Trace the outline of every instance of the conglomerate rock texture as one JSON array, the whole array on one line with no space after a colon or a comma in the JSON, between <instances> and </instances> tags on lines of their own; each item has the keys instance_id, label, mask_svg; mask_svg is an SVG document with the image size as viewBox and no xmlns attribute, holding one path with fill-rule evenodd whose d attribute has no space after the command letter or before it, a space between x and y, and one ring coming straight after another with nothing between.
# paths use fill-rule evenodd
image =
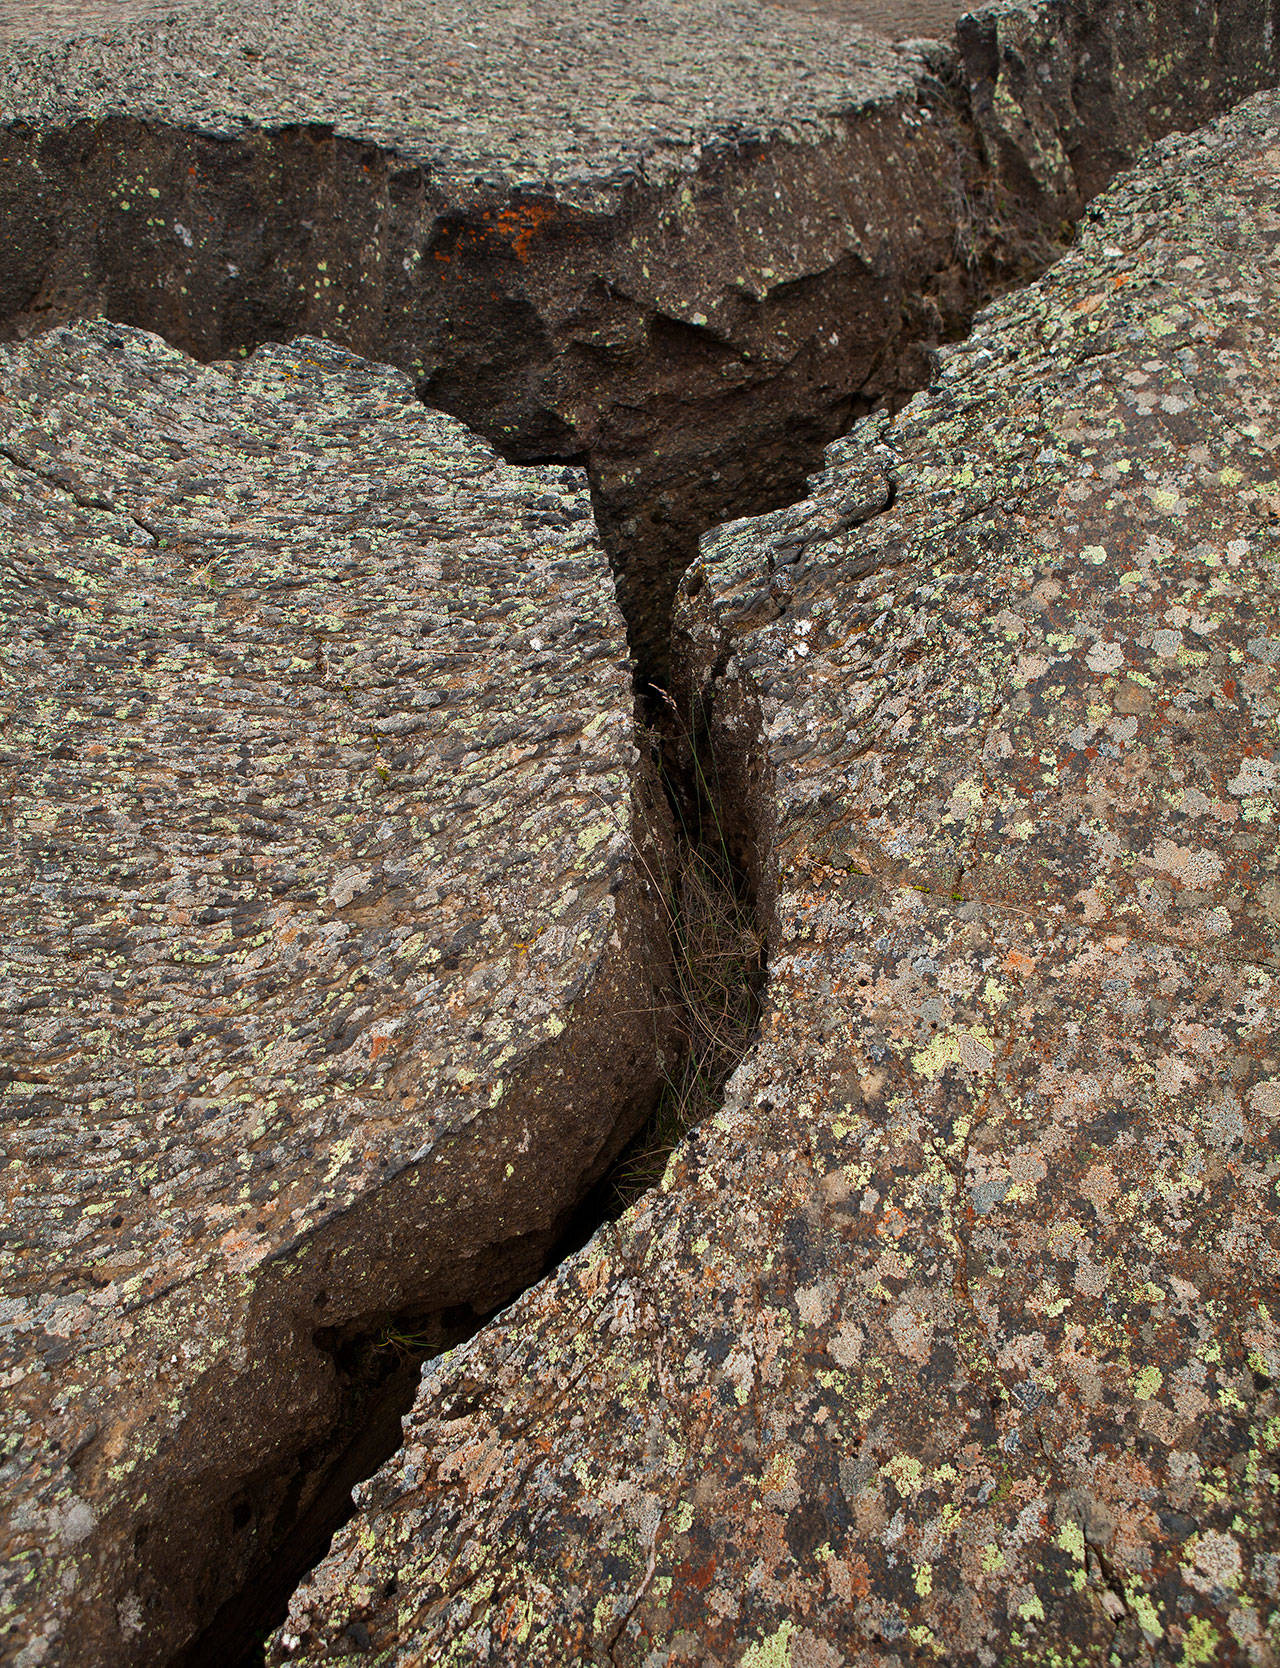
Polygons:
<instances>
[{"instance_id":1,"label":"conglomerate rock texture","mask_svg":"<svg viewBox=\"0 0 1280 1668\"><path fill-rule=\"evenodd\" d=\"M158 18L171 19L184 10L204 4L204 0L8 0L0 22L0 39L25 43L50 37L58 39L111 32L119 24ZM833 18L897 39L948 33L957 15L957 0L774 0L778 4ZM529 14L510 14L519 33L527 38ZM522 62L517 58L512 67L520 68Z\"/></svg>"},{"instance_id":2,"label":"conglomerate rock texture","mask_svg":"<svg viewBox=\"0 0 1280 1668\"><path fill-rule=\"evenodd\" d=\"M295 1599L272 1660L431 1663L739 1664L752 1668L922 1664L1275 1663L1280 1588L1280 1226L1280 901L1276 841L1280 675L1280 99L1265 95L1194 138L1166 142L1091 215L1074 250L1037 285L998 304L899 416L870 418L834 448L805 505L717 532L681 588L675 649L686 699L709 701L719 749L758 830L757 870L774 919L765 1019L720 1112L678 1149L659 1188L470 1341L426 1368L402 1452L359 1492L360 1511Z\"/></svg>"},{"instance_id":3,"label":"conglomerate rock texture","mask_svg":"<svg viewBox=\"0 0 1280 1668\"><path fill-rule=\"evenodd\" d=\"M421 1342L454 1340L543 1269L568 1213L650 1108L662 1063L666 929L652 895L665 847L635 747L625 632L579 471L510 468L452 419L423 409L405 376L309 340L208 369L142 332L92 324L0 351L5 846L0 864L0 1097L5 1129L3 1655L22 1665L170 1660L323 1483L327 1446L342 1437L343 1343L409 1314Z\"/></svg>"},{"instance_id":4,"label":"conglomerate rock texture","mask_svg":"<svg viewBox=\"0 0 1280 1668\"><path fill-rule=\"evenodd\" d=\"M928 381L928 346L960 331L989 285L1043 264L1047 246L1146 139L1201 122L1252 90L1280 81L1280 50L1269 0L1060 0L984 9L943 40L944 5L930 11L932 41L890 41L915 15L907 5L773 5L760 0L615 0L583 7L556 0L247 0L233 7L217 2L56 43L44 28L0 58L0 328L19 336L85 313L140 324L204 359L308 331L407 369L431 402L459 415L511 457L587 459L634 640L650 670L665 667L669 602L701 528L793 497L821 448L871 404Z\"/></svg>"}]
</instances>

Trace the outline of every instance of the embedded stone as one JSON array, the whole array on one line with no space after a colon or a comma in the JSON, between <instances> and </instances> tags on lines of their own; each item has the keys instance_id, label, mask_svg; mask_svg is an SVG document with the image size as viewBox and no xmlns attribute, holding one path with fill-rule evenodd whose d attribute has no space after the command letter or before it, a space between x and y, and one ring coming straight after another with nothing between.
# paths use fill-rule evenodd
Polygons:
<instances>
[{"instance_id":1,"label":"embedded stone","mask_svg":"<svg viewBox=\"0 0 1280 1668\"><path fill-rule=\"evenodd\" d=\"M100 324L61 329L0 352L0 515L4 547L4 837L0 979L7 1198L3 1252L5 1658L19 1663L171 1661L324 1487L328 1458L350 1438L352 1375L377 1375L407 1331L418 1348L452 1343L541 1271L579 1201L650 1108L664 1063L666 930L656 897L667 839L635 741L626 637L581 471L508 467L456 421L422 407L404 375L307 339L206 368L138 330Z\"/></svg>"},{"instance_id":2,"label":"embedded stone","mask_svg":"<svg viewBox=\"0 0 1280 1668\"><path fill-rule=\"evenodd\" d=\"M1090 213L1074 249L1034 286L999 301L900 414L870 418L834 447L804 503L711 534L678 599L674 661L710 726L724 792L754 836L757 886L772 923L765 1019L718 1112L676 1151L660 1186L468 1343L426 1368L401 1452L358 1492L358 1514L293 1601L271 1661L354 1660L343 1631L358 1624L372 1661L786 1664L1271 1662L1277 1586L1280 1332L1280 932L1276 850L1280 511L1280 99L1267 94L1193 137L1162 143Z\"/></svg>"}]
</instances>

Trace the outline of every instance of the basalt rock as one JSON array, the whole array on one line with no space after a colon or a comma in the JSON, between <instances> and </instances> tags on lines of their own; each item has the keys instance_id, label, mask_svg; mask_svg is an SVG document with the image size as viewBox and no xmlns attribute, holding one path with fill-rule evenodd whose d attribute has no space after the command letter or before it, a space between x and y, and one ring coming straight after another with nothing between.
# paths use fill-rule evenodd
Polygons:
<instances>
[{"instance_id":1,"label":"basalt rock","mask_svg":"<svg viewBox=\"0 0 1280 1668\"><path fill-rule=\"evenodd\" d=\"M356 1437L352 1379L394 1365L399 1346L453 1343L543 1269L569 1214L650 1108L664 1062L667 931L654 894L668 848L635 743L626 637L580 471L511 468L454 420L423 408L405 376L310 340L206 369L153 337L112 326L78 326L0 353L0 520L4 526L4 840L0 984L7 1191L4 1248L4 1659L22 1664L169 1662L323 1490L329 1461Z\"/></svg>"},{"instance_id":2,"label":"basalt rock","mask_svg":"<svg viewBox=\"0 0 1280 1668\"><path fill-rule=\"evenodd\" d=\"M1272 1663L1279 1584L1280 1320L1280 883L1276 867L1280 470L1280 99L1264 95L1193 139L1165 142L1092 213L1074 250L1034 286L996 305L899 416L868 419L835 447L802 506L719 530L683 583L675 624L682 699L708 712L722 771L733 771L773 929L765 1019L720 1111L677 1151L658 1189L468 1343L426 1369L401 1453L360 1491L360 1512L294 1601L273 1661L790 1665Z\"/></svg>"},{"instance_id":3,"label":"basalt rock","mask_svg":"<svg viewBox=\"0 0 1280 1668\"><path fill-rule=\"evenodd\" d=\"M1280 47L1264 0L1169 0L1155 7L1076 0L986 9L943 41L946 5L773 5L754 0L652 0L567 8L555 0L470 7L461 0L343 0L342 6L197 5L114 32L11 48L0 66L0 325L17 336L74 316L99 314L152 329L203 359L308 331L405 368L431 402L458 414L512 458L586 458L632 633L648 671L665 669L669 602L702 527L794 497L825 443L877 401L893 402L928 380L929 346L958 333L989 286L1031 272L1082 205L1147 139L1201 122L1280 74ZM896 43L889 36L922 25L939 39Z\"/></svg>"}]
</instances>

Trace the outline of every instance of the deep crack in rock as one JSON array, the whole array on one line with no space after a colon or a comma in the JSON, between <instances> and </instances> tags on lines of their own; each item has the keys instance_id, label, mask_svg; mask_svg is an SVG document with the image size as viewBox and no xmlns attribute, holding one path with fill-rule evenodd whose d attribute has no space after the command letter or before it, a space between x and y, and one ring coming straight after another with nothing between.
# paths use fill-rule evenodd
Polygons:
<instances>
[{"instance_id":1,"label":"deep crack in rock","mask_svg":"<svg viewBox=\"0 0 1280 1668\"><path fill-rule=\"evenodd\" d=\"M901 481L893 510L809 550L781 616L731 630L773 586L780 516L718 530L681 587L675 660L714 694L721 759L762 754L774 939L762 1031L717 1111L678 1150L659 1188L424 1379L400 1455L360 1490L359 1517L296 1596L270 1660L322 1662L355 1620L375 1659L695 1661L900 1664L907 1649L959 1663L1212 1659L1264 1663L1276 1568L1277 1167L1276 750L1276 340L1280 105L1266 94L1189 139L1164 144L1113 190L1071 254L1031 288L1004 299L897 418L873 418L831 450L812 503L877 480L890 450ZM1236 224L1230 255L1205 239L1220 203ZM397 1608L375 1596L388 1569L414 1598ZM897 559L845 578L870 550Z\"/></svg>"},{"instance_id":2,"label":"deep crack in rock","mask_svg":"<svg viewBox=\"0 0 1280 1668\"><path fill-rule=\"evenodd\" d=\"M138 28L136 42L14 53L0 82L6 154L0 168L0 233L13 254L0 290L0 327L18 335L87 312L138 325L207 360L306 331L408 370L428 401L462 418L512 460L559 458L586 462L642 673L666 676L666 619L677 580L706 527L795 498L825 445L861 414L927 382L931 347L960 333L985 296L1040 269L1090 197L1151 137L1199 122L1277 74L1277 49L1248 0L1211 8L1195 0L1132 13L1082 0L1054 0L1031 12L995 9L965 18L956 43L889 44L832 30L820 16L745 6L746 93L694 99L682 82L671 91L675 130L610 125L608 88L628 75L669 76L671 56L633 66L617 52L655 23L642 8L617 25L591 23L581 66L607 89L570 148L545 111L511 115L501 81L485 90L500 105L492 134L414 116L415 75L424 108L443 97L430 51L415 70L402 40L383 42L352 70L298 85L297 54L326 52L323 40L276 41L269 15L244 8L246 60L215 14ZM728 14L709 23L694 0L680 13L697 73L720 81ZM808 54L824 80L789 103L770 78ZM556 41L564 18L544 5L537 25ZM761 101L753 122L740 119L742 98ZM522 160L495 169L503 144ZM200 74L210 53L224 83Z\"/></svg>"},{"instance_id":3,"label":"deep crack in rock","mask_svg":"<svg viewBox=\"0 0 1280 1668\"><path fill-rule=\"evenodd\" d=\"M22 110L23 65L5 81L7 173L0 200L15 255L0 290L7 330L18 335L88 312L146 326L206 359L309 329L409 369L425 399L461 415L510 458L586 462L679 826L680 865L666 905L677 943L695 909L685 888L704 866L716 884L697 888L713 956L738 939L732 1023L719 1018L705 1084L685 1123L712 1108L755 1023L763 950L776 895L763 760L735 739L759 733L749 685L734 673L729 639L699 688L672 677L667 651L671 597L703 529L794 497L825 443L874 405L895 406L930 377L932 346L960 332L982 297L1042 265L1084 203L1150 134L1198 121L1275 71L1273 42L1260 52L1249 7L1200 54L1203 8L1189 3L1156 19L1108 21L1084 4L965 19L957 50L911 48L869 105L799 134L723 135L672 171L620 176L587 205L547 185L454 187L407 145L352 137L349 121L251 124L232 136L151 112ZM391 1449L417 1357L463 1340L488 1314L408 1305L313 1334L341 1382L344 1410L323 1449L331 1481L304 1510L283 1500L280 1567L228 1598L190 1661L219 1661L272 1611L345 1509L339 1495ZM897 479L889 468L848 501L779 514L768 599L735 627L755 631L761 606L785 611L788 579L834 539L892 508ZM601 1185L550 1256L555 1260L624 1202L634 1169ZM226 1504L235 1529L251 1521L276 1473ZM682 1053L694 1054L706 995L685 992ZM671 1140L670 1124L626 1159L653 1165ZM49 475L84 510L117 508ZM792 270L779 274L766 263L783 244ZM372 1409L378 1440L354 1433ZM1175 54L1197 49L1196 77Z\"/></svg>"}]
</instances>

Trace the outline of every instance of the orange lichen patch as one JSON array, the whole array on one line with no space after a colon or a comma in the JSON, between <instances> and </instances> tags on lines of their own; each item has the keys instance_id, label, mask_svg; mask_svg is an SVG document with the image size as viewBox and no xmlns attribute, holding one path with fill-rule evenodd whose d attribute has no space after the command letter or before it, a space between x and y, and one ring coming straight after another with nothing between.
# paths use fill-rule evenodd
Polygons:
<instances>
[{"instance_id":1,"label":"orange lichen patch","mask_svg":"<svg viewBox=\"0 0 1280 1668\"><path fill-rule=\"evenodd\" d=\"M530 203L502 210L493 220L494 228L503 239L509 243L517 259L523 263L527 262L531 245L535 237L548 225L557 218L557 209L544 204Z\"/></svg>"},{"instance_id":2,"label":"orange lichen patch","mask_svg":"<svg viewBox=\"0 0 1280 1668\"><path fill-rule=\"evenodd\" d=\"M904 1213L895 1206L886 1206L881 1222L876 1227L877 1234L890 1236L898 1240L908 1231L909 1223Z\"/></svg>"},{"instance_id":3,"label":"orange lichen patch","mask_svg":"<svg viewBox=\"0 0 1280 1668\"><path fill-rule=\"evenodd\" d=\"M500 1638L505 1642L512 1631L518 1624L521 1613L521 1607L518 1600L512 1599L507 1604L497 1625L497 1630Z\"/></svg>"},{"instance_id":4,"label":"orange lichen patch","mask_svg":"<svg viewBox=\"0 0 1280 1668\"><path fill-rule=\"evenodd\" d=\"M698 1566L691 1563L677 1565L673 1573L675 1580L682 1585L700 1591L705 1591L714 1577L717 1565L715 1557L711 1556Z\"/></svg>"}]
</instances>

